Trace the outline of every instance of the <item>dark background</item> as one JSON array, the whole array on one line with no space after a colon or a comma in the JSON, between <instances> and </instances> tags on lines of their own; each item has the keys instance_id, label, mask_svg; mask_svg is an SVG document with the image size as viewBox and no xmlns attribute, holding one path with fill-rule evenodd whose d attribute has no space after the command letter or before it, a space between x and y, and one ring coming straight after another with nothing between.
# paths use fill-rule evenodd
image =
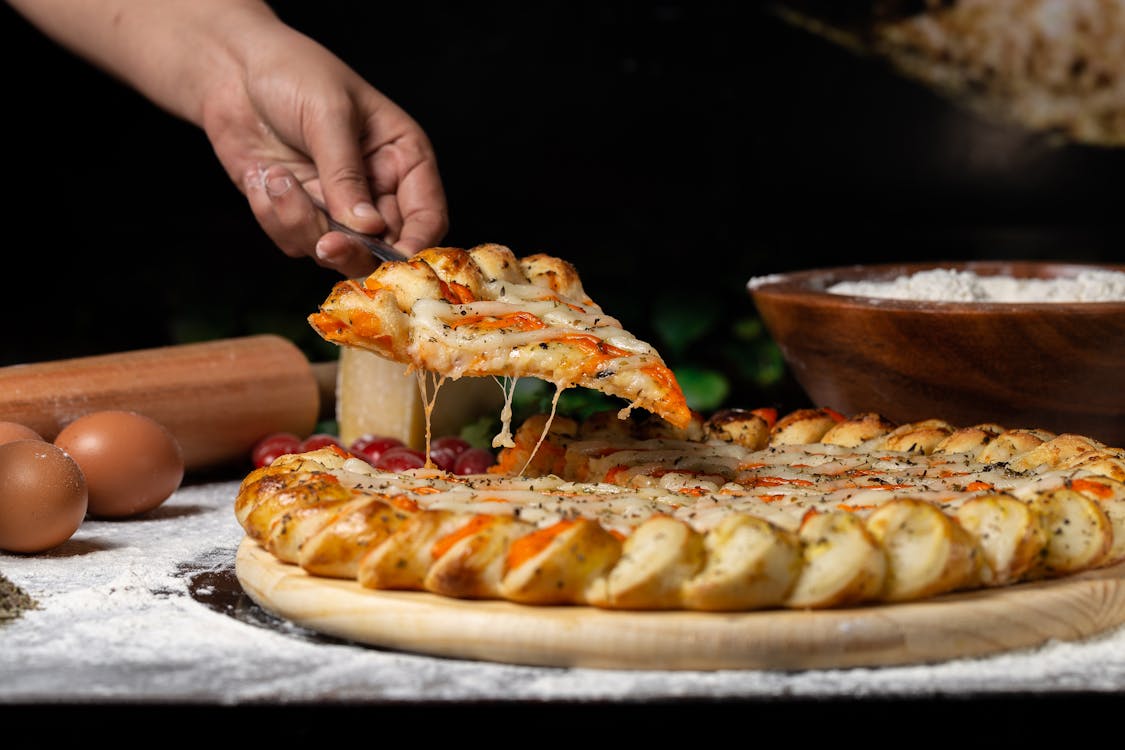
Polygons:
<instances>
[{"instance_id":1,"label":"dark background","mask_svg":"<svg viewBox=\"0 0 1125 750\"><path fill-rule=\"evenodd\" d=\"M694 304L715 303L730 322L754 315L743 285L754 275L826 265L911 260L1018 258L1125 262L1121 191L1125 153L1050 143L1036 135L987 123L888 71L878 60L860 58L784 24L748 2L615 2L459 3L419 0L397 3L292 0L272 3L284 19L332 49L420 121L435 142L452 211L448 244L505 243L521 254L544 250L576 262L591 295L641 336L649 336L654 294ZM4 269L0 272L0 366L265 331L288 334L315 356L329 356L304 323L338 277L308 261L290 260L268 242L198 130L174 119L50 42L0 3L0 62L3 66ZM862 705L765 703L761 716L856 715ZM995 725L995 702L976 699L939 707L961 714L975 707ZM1026 727L1027 702L1013 702L1003 731ZM1065 711L1109 705L1081 694ZM732 394L733 404L759 406L758 394ZM904 706L874 704L879 712L900 715Z\"/></svg>"},{"instance_id":2,"label":"dark background","mask_svg":"<svg viewBox=\"0 0 1125 750\"><path fill-rule=\"evenodd\" d=\"M754 317L744 283L755 275L826 265L914 260L1018 258L1123 262L1120 189L1125 153L1095 147L1053 144L1037 134L990 123L897 76L878 60L860 57L781 22L754 3L500 2L465 4L421 0L399 4L356 2L273 2L281 17L330 48L420 121L435 143L452 213L447 245L499 242L522 254L543 251L575 262L591 295L641 337L652 339L651 311L660 298L719 306L719 337L724 323ZM201 131L172 117L58 47L4 6L0 11L0 53L4 69L5 260L0 289L4 325L0 366L266 331L288 334L314 358L333 356L304 323L339 277L307 260L292 260L273 247L220 167ZM756 393L737 390L731 398L756 400Z\"/></svg>"}]
</instances>

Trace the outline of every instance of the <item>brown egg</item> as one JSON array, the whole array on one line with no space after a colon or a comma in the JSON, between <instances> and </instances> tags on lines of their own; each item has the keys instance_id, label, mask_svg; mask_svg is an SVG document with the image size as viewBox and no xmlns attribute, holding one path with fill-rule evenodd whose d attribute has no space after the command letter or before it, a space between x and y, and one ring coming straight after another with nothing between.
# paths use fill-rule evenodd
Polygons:
<instances>
[{"instance_id":1,"label":"brown egg","mask_svg":"<svg viewBox=\"0 0 1125 750\"><path fill-rule=\"evenodd\" d=\"M43 437L33 429L25 425L19 423L7 421L0 421L0 445L17 440L27 439L34 440L43 440Z\"/></svg>"},{"instance_id":2,"label":"brown egg","mask_svg":"<svg viewBox=\"0 0 1125 750\"><path fill-rule=\"evenodd\" d=\"M0 549L20 553L33 553L48 550L68 540L81 525L87 513L88 497L84 476L78 464L59 448L41 439L22 439L0 445Z\"/></svg>"},{"instance_id":3,"label":"brown egg","mask_svg":"<svg viewBox=\"0 0 1125 750\"><path fill-rule=\"evenodd\" d=\"M123 518L137 515L158 507L178 488L182 481L185 467L181 447L172 432L151 418L136 412L120 410L108 410L89 413L66 425L55 438L54 444L65 451L77 462L85 476L89 497L88 511L91 516L107 518Z\"/></svg>"}]
</instances>

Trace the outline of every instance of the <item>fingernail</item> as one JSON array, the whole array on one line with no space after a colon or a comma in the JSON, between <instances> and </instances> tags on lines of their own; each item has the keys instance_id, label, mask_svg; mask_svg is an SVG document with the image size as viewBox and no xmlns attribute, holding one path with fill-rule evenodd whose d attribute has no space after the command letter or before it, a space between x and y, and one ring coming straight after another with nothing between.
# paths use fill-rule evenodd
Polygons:
<instances>
[{"instance_id":1,"label":"fingernail","mask_svg":"<svg viewBox=\"0 0 1125 750\"><path fill-rule=\"evenodd\" d=\"M353 215L363 218L377 216L378 214L376 208L371 204L364 201L353 206L352 211Z\"/></svg>"},{"instance_id":2,"label":"fingernail","mask_svg":"<svg viewBox=\"0 0 1125 750\"><path fill-rule=\"evenodd\" d=\"M269 195L274 196L278 196L282 195L290 189L292 185L292 180L288 177L274 177L265 181L265 186Z\"/></svg>"},{"instance_id":3,"label":"fingernail","mask_svg":"<svg viewBox=\"0 0 1125 750\"><path fill-rule=\"evenodd\" d=\"M329 260L334 257L334 253L330 252L323 242L318 242L315 248L316 256L321 260Z\"/></svg>"}]
</instances>

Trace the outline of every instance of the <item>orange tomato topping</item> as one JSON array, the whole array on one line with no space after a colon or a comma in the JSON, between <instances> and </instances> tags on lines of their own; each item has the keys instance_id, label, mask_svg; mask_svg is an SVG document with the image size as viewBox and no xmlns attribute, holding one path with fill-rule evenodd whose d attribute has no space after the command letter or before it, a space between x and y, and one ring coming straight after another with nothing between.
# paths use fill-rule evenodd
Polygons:
<instances>
[{"instance_id":1,"label":"orange tomato topping","mask_svg":"<svg viewBox=\"0 0 1125 750\"><path fill-rule=\"evenodd\" d=\"M809 521L822 513L814 508L809 508L803 515L800 524L802 527Z\"/></svg>"},{"instance_id":2,"label":"orange tomato topping","mask_svg":"<svg viewBox=\"0 0 1125 750\"><path fill-rule=\"evenodd\" d=\"M399 509L410 512L416 512L420 510L420 506L412 499L404 495L398 495L390 499L390 504Z\"/></svg>"},{"instance_id":3,"label":"orange tomato topping","mask_svg":"<svg viewBox=\"0 0 1125 750\"><path fill-rule=\"evenodd\" d=\"M641 371L649 376L662 387L665 396L659 401L665 413L664 418L679 427L684 427L691 421L691 413L681 389L672 371L662 364L652 364L642 368Z\"/></svg>"},{"instance_id":4,"label":"orange tomato topping","mask_svg":"<svg viewBox=\"0 0 1125 750\"><path fill-rule=\"evenodd\" d=\"M475 301L475 297L469 288L456 282L447 282L439 280L442 296L444 300L453 304L465 304Z\"/></svg>"},{"instance_id":5,"label":"orange tomato topping","mask_svg":"<svg viewBox=\"0 0 1125 750\"><path fill-rule=\"evenodd\" d=\"M630 352L611 345L595 335L583 333L567 333L552 338L551 341L572 344L582 349L591 355L598 358L594 364L610 358L629 356Z\"/></svg>"},{"instance_id":6,"label":"orange tomato topping","mask_svg":"<svg viewBox=\"0 0 1125 750\"><path fill-rule=\"evenodd\" d=\"M389 340L389 336L385 334L381 321L377 316L367 312L357 310L351 312L349 322L352 329L356 334L365 338L376 338L381 336Z\"/></svg>"},{"instance_id":7,"label":"orange tomato topping","mask_svg":"<svg viewBox=\"0 0 1125 750\"><path fill-rule=\"evenodd\" d=\"M541 319L530 313L521 311L499 316L473 315L455 317L449 324L453 329L465 325L471 325L484 330L511 329L522 331L538 330L548 327Z\"/></svg>"},{"instance_id":8,"label":"orange tomato topping","mask_svg":"<svg viewBox=\"0 0 1125 750\"><path fill-rule=\"evenodd\" d=\"M617 484L623 474L630 468L625 465L617 465L608 470L606 473L603 481L613 484Z\"/></svg>"},{"instance_id":9,"label":"orange tomato topping","mask_svg":"<svg viewBox=\"0 0 1125 750\"><path fill-rule=\"evenodd\" d=\"M352 454L341 446L332 444L325 445L328 449L339 457L344 458L348 458L352 457Z\"/></svg>"},{"instance_id":10,"label":"orange tomato topping","mask_svg":"<svg viewBox=\"0 0 1125 750\"><path fill-rule=\"evenodd\" d=\"M564 519L548 527L530 533L513 541L509 548L507 559L507 569L512 570L523 564L543 550L558 536L576 524L577 521Z\"/></svg>"},{"instance_id":11,"label":"orange tomato topping","mask_svg":"<svg viewBox=\"0 0 1125 750\"><path fill-rule=\"evenodd\" d=\"M346 325L341 321L324 313L318 312L309 316L309 322L315 329L330 339L340 336L346 328Z\"/></svg>"},{"instance_id":12,"label":"orange tomato topping","mask_svg":"<svg viewBox=\"0 0 1125 750\"><path fill-rule=\"evenodd\" d=\"M814 485L813 481L794 478L790 478L766 476L754 477L750 482L750 486L759 487L769 487L787 485L810 486Z\"/></svg>"},{"instance_id":13,"label":"orange tomato topping","mask_svg":"<svg viewBox=\"0 0 1125 750\"><path fill-rule=\"evenodd\" d=\"M553 301L567 307L576 312L583 313L587 312L583 307L567 302L556 295L548 295L540 299L544 301ZM593 303L587 302L588 305Z\"/></svg>"},{"instance_id":14,"label":"orange tomato topping","mask_svg":"<svg viewBox=\"0 0 1125 750\"><path fill-rule=\"evenodd\" d=\"M377 282L371 282L369 285L366 280L362 286L358 284L353 280L350 280L346 282L341 282L357 292L361 293L370 299L374 299L377 292L382 288Z\"/></svg>"},{"instance_id":15,"label":"orange tomato topping","mask_svg":"<svg viewBox=\"0 0 1125 750\"><path fill-rule=\"evenodd\" d=\"M431 548L431 557L436 560L446 553L455 543L484 529L496 522L497 516L482 514L474 516L466 525L438 539Z\"/></svg>"},{"instance_id":16,"label":"orange tomato topping","mask_svg":"<svg viewBox=\"0 0 1125 750\"><path fill-rule=\"evenodd\" d=\"M771 407L765 407L751 410L751 413L760 417L766 421L767 425L771 430L776 423L778 416L778 409Z\"/></svg>"},{"instance_id":17,"label":"orange tomato topping","mask_svg":"<svg viewBox=\"0 0 1125 750\"><path fill-rule=\"evenodd\" d=\"M850 505L846 503L839 503L836 507L841 510L851 512L872 509L878 506L871 504L862 504Z\"/></svg>"},{"instance_id":18,"label":"orange tomato topping","mask_svg":"<svg viewBox=\"0 0 1125 750\"><path fill-rule=\"evenodd\" d=\"M1071 488L1078 492L1087 493L1099 498L1108 498L1112 496L1112 491L1110 487L1102 483L1081 478L1077 478L1070 481Z\"/></svg>"}]
</instances>

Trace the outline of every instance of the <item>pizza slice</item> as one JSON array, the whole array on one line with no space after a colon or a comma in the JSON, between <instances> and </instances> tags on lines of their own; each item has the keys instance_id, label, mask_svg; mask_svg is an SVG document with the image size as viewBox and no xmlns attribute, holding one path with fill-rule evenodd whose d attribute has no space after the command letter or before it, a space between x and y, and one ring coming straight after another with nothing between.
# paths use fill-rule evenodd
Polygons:
<instances>
[{"instance_id":1,"label":"pizza slice","mask_svg":"<svg viewBox=\"0 0 1125 750\"><path fill-rule=\"evenodd\" d=\"M654 347L633 335L586 294L576 268L566 260L540 253L519 258L506 246L487 244L468 249L438 247L426 249L407 259L384 263L366 278L338 282L309 322L324 339L341 345L360 348L405 365L418 375L425 401L431 405L443 380L486 375L506 379L502 432L493 444L510 446L511 394L516 378L534 377L556 385L555 402L564 389L581 386L624 400L623 417L636 407L647 411L680 428L691 424L692 415L678 382ZM427 394L426 375L434 376L433 393Z\"/></svg>"}]
</instances>

